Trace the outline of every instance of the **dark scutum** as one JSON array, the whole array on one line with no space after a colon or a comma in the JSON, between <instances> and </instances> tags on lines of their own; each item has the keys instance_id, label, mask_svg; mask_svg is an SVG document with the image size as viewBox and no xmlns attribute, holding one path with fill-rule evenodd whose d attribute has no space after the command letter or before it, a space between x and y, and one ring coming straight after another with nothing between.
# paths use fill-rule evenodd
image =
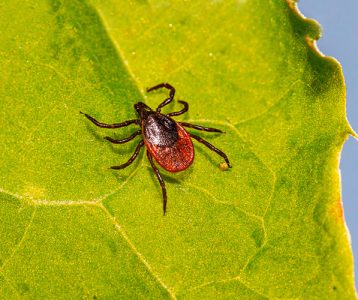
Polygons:
<instances>
[{"instance_id":1,"label":"dark scutum","mask_svg":"<svg viewBox=\"0 0 358 300\"><path fill-rule=\"evenodd\" d=\"M145 139L151 144L156 146L169 147L175 144L178 139L177 125L176 122L169 118L164 115L158 113L150 114L146 120L144 120L144 129Z\"/></svg>"}]
</instances>

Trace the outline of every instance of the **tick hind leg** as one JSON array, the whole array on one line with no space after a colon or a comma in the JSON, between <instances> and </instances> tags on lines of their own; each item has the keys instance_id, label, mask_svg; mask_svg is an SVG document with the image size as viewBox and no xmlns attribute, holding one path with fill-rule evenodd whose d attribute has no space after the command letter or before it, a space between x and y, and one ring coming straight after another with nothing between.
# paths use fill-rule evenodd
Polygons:
<instances>
[{"instance_id":1,"label":"tick hind leg","mask_svg":"<svg viewBox=\"0 0 358 300\"><path fill-rule=\"evenodd\" d=\"M158 169L155 165L153 161L153 159L148 150L147 152L147 156L153 170L161 186L163 198L163 214L164 216L166 212L167 200L167 195L165 183Z\"/></svg>"},{"instance_id":2,"label":"tick hind leg","mask_svg":"<svg viewBox=\"0 0 358 300\"><path fill-rule=\"evenodd\" d=\"M184 127L192 128L198 130L209 132L216 132L223 133L223 131L219 129L207 127L202 126L184 122L177 122Z\"/></svg>"},{"instance_id":3,"label":"tick hind leg","mask_svg":"<svg viewBox=\"0 0 358 300\"><path fill-rule=\"evenodd\" d=\"M116 169L116 170L120 169L124 169L125 168L131 164L133 163L133 162L137 157L139 153L141 148L144 144L144 142L142 139L138 144L133 154L126 163L123 164L118 166L112 166L111 169Z\"/></svg>"},{"instance_id":4,"label":"tick hind leg","mask_svg":"<svg viewBox=\"0 0 358 300\"><path fill-rule=\"evenodd\" d=\"M85 115L87 119L88 119L94 124L99 127L104 128L118 128L127 126L132 124L136 124L139 125L139 121L138 119L128 120L120 123L110 124L103 123L98 121L94 118L87 114L82 112L80 112L80 113Z\"/></svg>"},{"instance_id":5,"label":"tick hind leg","mask_svg":"<svg viewBox=\"0 0 358 300\"><path fill-rule=\"evenodd\" d=\"M168 83L162 83L147 89L147 92L150 92L161 88L165 88L169 90L169 98L166 99L157 107L156 112L158 112L158 114L161 110L161 108L168 104L173 100L175 93L175 88L171 85Z\"/></svg>"},{"instance_id":6,"label":"tick hind leg","mask_svg":"<svg viewBox=\"0 0 358 300\"><path fill-rule=\"evenodd\" d=\"M206 146L211 150L215 152L222 157L223 157L229 168L230 167L231 169L231 166L228 158L226 154L220 150L218 149L208 142L200 137L192 134L190 134L190 136Z\"/></svg>"}]
</instances>

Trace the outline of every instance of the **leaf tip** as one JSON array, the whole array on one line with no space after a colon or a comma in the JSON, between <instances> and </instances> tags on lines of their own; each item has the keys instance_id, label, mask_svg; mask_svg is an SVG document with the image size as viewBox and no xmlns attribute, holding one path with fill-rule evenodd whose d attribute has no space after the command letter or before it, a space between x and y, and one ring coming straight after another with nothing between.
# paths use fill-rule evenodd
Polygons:
<instances>
[{"instance_id":1,"label":"leaf tip","mask_svg":"<svg viewBox=\"0 0 358 300\"><path fill-rule=\"evenodd\" d=\"M358 135L350 126L349 130L349 134L353 137L358 140Z\"/></svg>"}]
</instances>

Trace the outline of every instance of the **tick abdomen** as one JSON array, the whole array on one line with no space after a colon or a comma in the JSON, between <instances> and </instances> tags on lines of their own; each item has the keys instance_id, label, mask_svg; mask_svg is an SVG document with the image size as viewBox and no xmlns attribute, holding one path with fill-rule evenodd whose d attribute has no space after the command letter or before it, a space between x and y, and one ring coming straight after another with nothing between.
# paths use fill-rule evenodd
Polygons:
<instances>
[{"instance_id":1,"label":"tick abdomen","mask_svg":"<svg viewBox=\"0 0 358 300\"><path fill-rule=\"evenodd\" d=\"M175 144L178 139L178 135L177 124L171 119L161 114L157 113L152 113L154 114L150 114L144 122L143 126L145 138L148 142L155 146L165 147L169 147Z\"/></svg>"},{"instance_id":2,"label":"tick abdomen","mask_svg":"<svg viewBox=\"0 0 358 300\"><path fill-rule=\"evenodd\" d=\"M171 146L166 147L162 146L154 145L147 140L145 140L146 147L157 162L166 170L172 172L177 172L182 171L186 169L192 164L194 157L194 152L193 145L188 133L185 130L185 129L178 124L176 124L177 128L177 132L178 138L176 142Z\"/></svg>"}]
</instances>

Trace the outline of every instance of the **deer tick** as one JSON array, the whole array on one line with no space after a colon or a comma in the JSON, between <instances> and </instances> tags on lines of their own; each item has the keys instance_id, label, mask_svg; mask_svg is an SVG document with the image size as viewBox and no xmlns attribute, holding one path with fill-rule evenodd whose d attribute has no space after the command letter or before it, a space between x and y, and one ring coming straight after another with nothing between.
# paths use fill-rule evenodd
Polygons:
<instances>
[{"instance_id":1,"label":"deer tick","mask_svg":"<svg viewBox=\"0 0 358 300\"><path fill-rule=\"evenodd\" d=\"M192 164L194 157L194 150L192 138L203 144L225 159L227 166L231 168L227 155L202 138L186 131L185 127L203 131L222 133L220 129L211 128L184 122L176 122L172 118L183 114L188 111L189 107L188 102L177 100L184 106L180 111L162 114L161 109L173 101L175 93L175 88L171 85L167 83L162 83L147 89L147 93L161 88L165 88L169 90L169 97L159 104L155 111L142 102L135 103L134 107L138 114L139 118L113 124L106 124L98 121L89 115L84 114L89 120L97 126L103 128L118 128L127 126L133 124L140 126L140 129L136 131L128 137L118 140L106 136L105 139L114 144L122 144L128 142L133 139L138 135L142 135L142 140L138 143L134 152L127 162L118 166L112 166L111 168L116 170L123 169L130 165L137 157L142 147L145 145L148 159L155 174L161 186L163 198L163 213L166 214L167 199L167 195L165 183L160 173L153 160L153 157L161 167L170 172L177 172L185 170Z\"/></svg>"}]
</instances>

